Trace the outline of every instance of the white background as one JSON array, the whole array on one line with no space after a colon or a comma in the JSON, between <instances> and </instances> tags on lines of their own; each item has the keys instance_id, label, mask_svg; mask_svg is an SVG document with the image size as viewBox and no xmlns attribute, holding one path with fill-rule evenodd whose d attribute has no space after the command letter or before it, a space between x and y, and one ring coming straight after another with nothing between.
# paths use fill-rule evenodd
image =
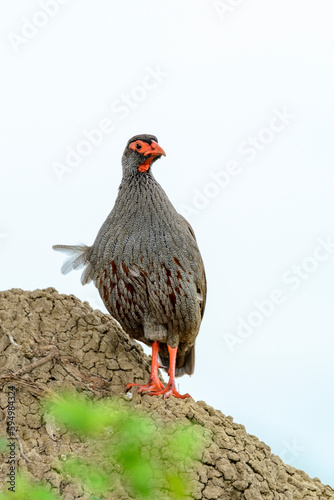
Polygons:
<instances>
[{"instance_id":1,"label":"white background","mask_svg":"<svg viewBox=\"0 0 334 500\"><path fill-rule=\"evenodd\" d=\"M195 230L206 268L208 281L207 310L197 342L195 375L179 379L180 389L230 415L266 443L287 462L334 486L333 423L334 419L333 382L334 313L333 308L334 251L321 251L322 262L313 260L318 238L334 240L333 109L333 4L332 0L310 1L227 0L216 7L213 1L101 0L64 0L56 13L40 15L43 0L17 0L0 4L1 108L1 149L0 224L1 290L16 287L28 290L52 286L62 293L72 293L96 307L103 307L93 285L81 287L79 273L60 275L63 256L50 250L53 243L92 244L97 232L112 207L121 178L120 159L127 140L136 133L154 133L168 155L154 165L154 173L177 208L187 215ZM75 167L57 177L55 165L65 162L66 152L85 139L83 130L93 130L104 118L113 122L113 130ZM270 317L259 316L254 301L269 301L274 289L280 289L283 302L269 307ZM237 162L237 172L224 187L212 184L212 173L223 172L231 161ZM237 333L238 318L246 320L261 322L244 339ZM290 115L280 132L267 130L277 110ZM259 147L245 154L246 143L260 136ZM292 279L294 266L304 265L303 278ZM159 82L146 77L151 70L160 71ZM120 113L119 104L129 95L131 100ZM35 30L30 22L41 25ZM143 82L152 88L146 91Z\"/></svg>"}]
</instances>

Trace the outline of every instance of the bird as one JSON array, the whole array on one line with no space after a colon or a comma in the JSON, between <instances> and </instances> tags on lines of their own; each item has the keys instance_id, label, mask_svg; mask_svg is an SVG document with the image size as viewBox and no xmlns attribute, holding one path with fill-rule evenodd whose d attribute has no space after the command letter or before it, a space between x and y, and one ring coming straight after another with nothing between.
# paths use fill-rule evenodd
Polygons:
<instances>
[{"instance_id":1,"label":"bird","mask_svg":"<svg viewBox=\"0 0 334 500\"><path fill-rule=\"evenodd\" d=\"M192 397L188 394L181 394L177 391L175 378L186 374L193 375L195 362L195 341L199 331L205 308L207 287L204 265L192 227L184 217L178 213L165 192L152 174L152 165L165 154L155 135L141 134L133 137L128 142L122 155L122 179L114 206L100 229L92 246L80 245L54 245L53 249L65 252L71 256L62 266L62 273L66 274L73 269L84 268L81 279L83 285L93 281L108 311L118 322L129 336L152 347L151 371L148 383L144 384L128 383L125 391L136 385L137 392L155 396L162 395L164 399L170 396L182 399ZM169 378L166 387L159 378L158 368L166 370Z\"/></svg>"}]
</instances>

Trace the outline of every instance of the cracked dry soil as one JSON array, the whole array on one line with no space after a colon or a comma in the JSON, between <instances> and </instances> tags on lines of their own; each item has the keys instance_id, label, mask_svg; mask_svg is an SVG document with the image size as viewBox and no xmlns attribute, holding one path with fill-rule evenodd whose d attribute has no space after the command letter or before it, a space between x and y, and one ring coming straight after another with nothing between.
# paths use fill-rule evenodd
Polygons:
<instances>
[{"instance_id":1,"label":"cracked dry soil","mask_svg":"<svg viewBox=\"0 0 334 500\"><path fill-rule=\"evenodd\" d=\"M14 289L0 293L0 434L6 437L8 386L15 385L17 392L16 414L17 434L21 451L18 458L18 467L34 479L46 481L66 499L85 499L89 497L83 489L70 479L64 479L60 474L56 463L69 453L85 454L85 443L75 439L68 433L59 434L50 422L45 422L41 416L40 398L46 394L66 387L71 390L79 390L98 398L119 394L132 407L142 408L165 421L191 422L202 428L206 446L200 459L186 471L192 484L193 494L190 498L213 500L217 499L276 500L323 500L334 499L334 489L322 484L318 478L311 479L306 473L283 463L280 458L272 454L270 448L254 436L248 434L244 427L202 401L167 399L136 395L130 400L124 396L124 387L128 381L147 382L151 362L137 343L128 337L111 317L91 308L87 302L83 303L74 296L60 295L52 288L30 292ZM7 455L0 453L0 478L3 483L8 472ZM117 493L110 493L110 499L133 499L121 486Z\"/></svg>"}]
</instances>

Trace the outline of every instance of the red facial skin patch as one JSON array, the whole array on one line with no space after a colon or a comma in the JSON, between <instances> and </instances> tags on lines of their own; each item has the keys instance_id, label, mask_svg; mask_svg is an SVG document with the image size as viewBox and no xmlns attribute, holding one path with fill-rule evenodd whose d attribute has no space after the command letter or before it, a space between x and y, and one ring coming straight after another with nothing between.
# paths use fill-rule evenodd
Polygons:
<instances>
[{"instance_id":1,"label":"red facial skin patch","mask_svg":"<svg viewBox=\"0 0 334 500\"><path fill-rule=\"evenodd\" d=\"M139 140L132 142L129 146L129 148L135 151L144 156L150 156L140 164L138 168L138 172L145 172L149 169L154 157L164 155L162 156L166 156L165 153L158 143L152 140L150 145L144 141Z\"/></svg>"},{"instance_id":2,"label":"red facial skin patch","mask_svg":"<svg viewBox=\"0 0 334 500\"><path fill-rule=\"evenodd\" d=\"M148 154L149 154L154 151L154 148L149 144L148 143L141 140L139 140L132 142L129 146L129 148L137 152L146 156Z\"/></svg>"}]
</instances>

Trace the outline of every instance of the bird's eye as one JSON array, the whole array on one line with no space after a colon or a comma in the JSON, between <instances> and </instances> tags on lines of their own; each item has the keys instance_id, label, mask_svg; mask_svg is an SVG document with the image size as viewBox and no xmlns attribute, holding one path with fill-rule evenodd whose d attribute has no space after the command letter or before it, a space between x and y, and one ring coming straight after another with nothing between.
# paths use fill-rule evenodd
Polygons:
<instances>
[{"instance_id":1,"label":"bird's eye","mask_svg":"<svg viewBox=\"0 0 334 500\"><path fill-rule=\"evenodd\" d=\"M136 149L139 150L143 147L138 143L136 145Z\"/></svg>"}]
</instances>

